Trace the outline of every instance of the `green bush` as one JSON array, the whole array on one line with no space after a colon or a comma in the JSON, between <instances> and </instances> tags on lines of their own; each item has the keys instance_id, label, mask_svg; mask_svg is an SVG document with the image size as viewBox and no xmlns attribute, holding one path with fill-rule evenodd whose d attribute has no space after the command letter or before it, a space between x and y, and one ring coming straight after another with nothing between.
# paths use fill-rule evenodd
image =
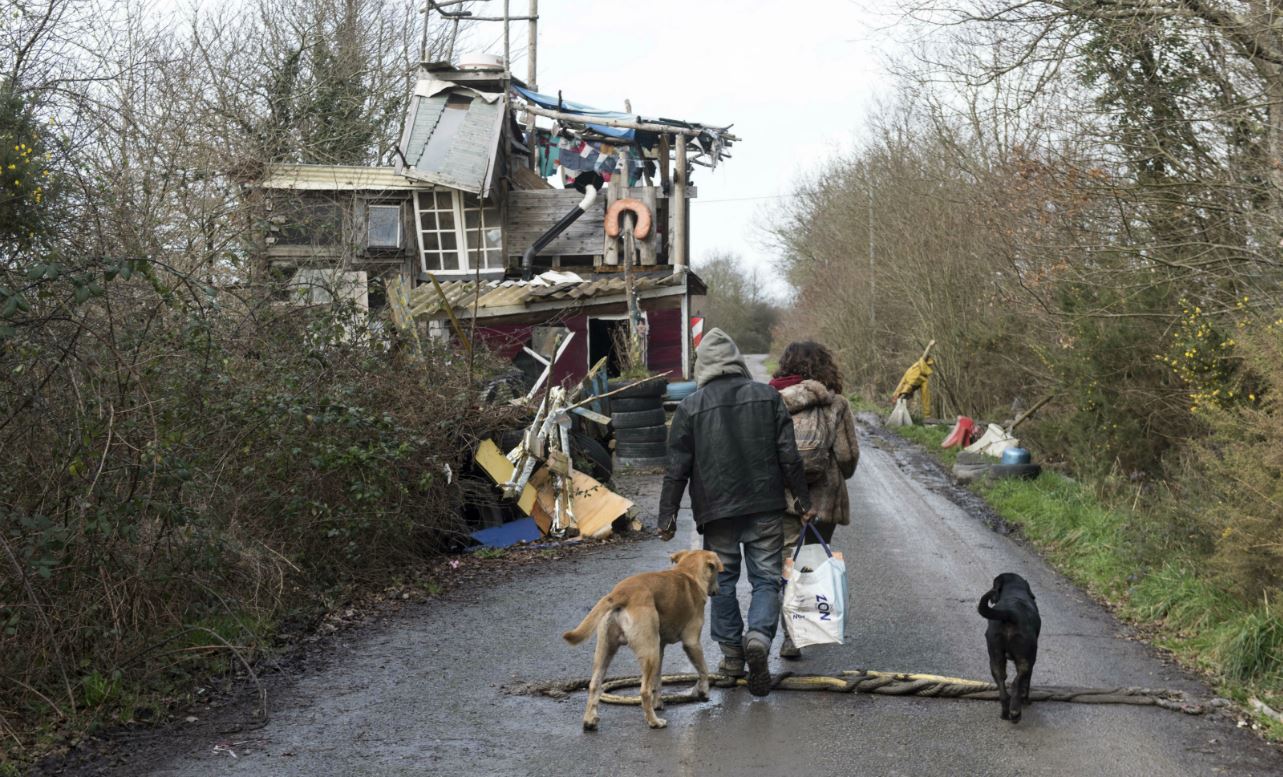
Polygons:
<instances>
[{"instance_id":1,"label":"green bush","mask_svg":"<svg viewBox=\"0 0 1283 777\"><path fill-rule=\"evenodd\" d=\"M1199 414L1211 428L1211 434L1196 440L1179 476L1185 498L1183 508L1202 524L1213 543L1212 563L1228 586L1249 601L1283 595L1283 319L1255 323L1245 329L1235 350L1245 362L1238 374L1239 401L1204 405Z\"/></svg>"},{"instance_id":2,"label":"green bush","mask_svg":"<svg viewBox=\"0 0 1283 777\"><path fill-rule=\"evenodd\" d=\"M268 641L278 620L291 612L312 611L356 586L380 581L438 550L460 531L458 481L477 439L505 423L504 411L476 412L467 359L443 347L415 353L350 312L282 307L264 299L256 303L142 266L109 281L99 272L102 294L75 306L71 273L41 279L31 308L0 343L0 602L0 723L21 727L59 718L76 727L97 719L127 718L139 696L181 694L188 674L215 670L239 651L248 660Z\"/></svg>"}]
</instances>

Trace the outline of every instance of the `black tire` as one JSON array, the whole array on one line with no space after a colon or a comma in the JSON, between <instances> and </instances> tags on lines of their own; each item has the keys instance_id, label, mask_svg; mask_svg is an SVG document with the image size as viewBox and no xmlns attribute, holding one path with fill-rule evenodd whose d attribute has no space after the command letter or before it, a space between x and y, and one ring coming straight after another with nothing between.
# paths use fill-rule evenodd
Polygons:
<instances>
[{"instance_id":1,"label":"black tire","mask_svg":"<svg viewBox=\"0 0 1283 777\"><path fill-rule=\"evenodd\" d=\"M610 408L612 413L621 412L635 412L662 408L662 399L657 396L655 397L610 399Z\"/></svg>"},{"instance_id":2,"label":"black tire","mask_svg":"<svg viewBox=\"0 0 1283 777\"><path fill-rule=\"evenodd\" d=\"M654 442L644 443L632 443L616 442L615 455L621 459L657 459L666 457L667 447L665 443Z\"/></svg>"},{"instance_id":3,"label":"black tire","mask_svg":"<svg viewBox=\"0 0 1283 777\"><path fill-rule=\"evenodd\" d=\"M652 426L648 427L617 429L615 436L617 442L630 444L643 443L652 443L661 442L666 443L668 435L668 426Z\"/></svg>"},{"instance_id":4,"label":"black tire","mask_svg":"<svg viewBox=\"0 0 1283 777\"><path fill-rule=\"evenodd\" d=\"M662 407L654 408L655 409L632 412L616 412L612 414L612 425L616 430L657 426L665 424L666 414Z\"/></svg>"},{"instance_id":5,"label":"black tire","mask_svg":"<svg viewBox=\"0 0 1283 777\"><path fill-rule=\"evenodd\" d=\"M522 442L525 431L524 429L506 429L498 433L494 438L497 445L502 453L506 454Z\"/></svg>"},{"instance_id":6,"label":"black tire","mask_svg":"<svg viewBox=\"0 0 1283 777\"><path fill-rule=\"evenodd\" d=\"M1035 479L1041 474L1041 465L1034 463L1024 464L996 464L990 467L986 477L993 479L1016 478L1029 479Z\"/></svg>"},{"instance_id":7,"label":"black tire","mask_svg":"<svg viewBox=\"0 0 1283 777\"><path fill-rule=\"evenodd\" d=\"M964 450L959 452L956 459L956 464L961 465L984 465L988 466L995 463L995 459L982 453L968 452Z\"/></svg>"},{"instance_id":8,"label":"black tire","mask_svg":"<svg viewBox=\"0 0 1283 777\"><path fill-rule=\"evenodd\" d=\"M989 473L990 465L955 465L953 469L953 474L958 483L967 484L983 478Z\"/></svg>"},{"instance_id":9,"label":"black tire","mask_svg":"<svg viewBox=\"0 0 1283 777\"><path fill-rule=\"evenodd\" d=\"M615 391L620 388L629 387L625 390L613 395L608 399L629 399L649 397L659 397L664 394L667 384L665 380L657 378L643 382L639 382L631 380L614 380L608 381L608 391Z\"/></svg>"},{"instance_id":10,"label":"black tire","mask_svg":"<svg viewBox=\"0 0 1283 777\"><path fill-rule=\"evenodd\" d=\"M574 464L600 482L606 482L610 480L613 474L613 461L610 453L601 443L585 434L572 432L571 437Z\"/></svg>"}]
</instances>

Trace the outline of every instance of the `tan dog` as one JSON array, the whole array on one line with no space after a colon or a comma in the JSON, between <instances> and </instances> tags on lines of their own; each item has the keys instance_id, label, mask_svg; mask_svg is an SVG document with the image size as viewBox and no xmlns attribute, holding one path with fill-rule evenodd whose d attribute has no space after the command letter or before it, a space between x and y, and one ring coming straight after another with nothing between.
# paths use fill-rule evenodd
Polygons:
<instances>
[{"instance_id":1,"label":"tan dog","mask_svg":"<svg viewBox=\"0 0 1283 777\"><path fill-rule=\"evenodd\" d=\"M718 591L717 574L725 568L715 552L702 550L682 550L670 555L675 567L664 571L637 574L621 581L605 596L601 598L578 626L562 635L570 644L580 644L595 627L597 635L593 669L583 724L584 730L595 731L599 722L598 710L602 680L620 645L631 645L642 669L641 704L646 722L652 728L664 728L668 723L654 714L657 707L661 708L660 683L664 645L680 642L699 675L696 691L701 698L708 698L709 680L700 640L707 598Z\"/></svg>"}]
</instances>

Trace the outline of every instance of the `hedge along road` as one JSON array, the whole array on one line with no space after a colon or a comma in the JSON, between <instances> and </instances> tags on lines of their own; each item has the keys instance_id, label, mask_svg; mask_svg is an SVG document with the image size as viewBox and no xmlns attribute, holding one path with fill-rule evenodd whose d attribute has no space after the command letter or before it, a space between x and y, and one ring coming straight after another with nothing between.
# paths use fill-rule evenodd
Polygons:
<instances>
[{"instance_id":1,"label":"hedge along road","mask_svg":"<svg viewBox=\"0 0 1283 777\"><path fill-rule=\"evenodd\" d=\"M1283 775L1283 756L1226 716L1189 716L1154 708L1034 703L1017 727L1000 719L997 702L782 692L757 700L744 690L715 690L707 703L669 706L667 730L647 730L639 708L603 705L600 732L580 731L584 695L575 693L563 700L505 694L505 685L588 675L592 643L572 648L559 638L619 579L635 572L664 568L670 551L699 543L688 513L682 514L677 541L648 540L553 562L492 586L451 593L356 634L324 671L302 677L276 691L269 725L240 735L188 735L165 760L132 758L104 773L193 776L204 775L781 775L785 774L952 775ZM853 526L840 528L834 539L847 558L851 603L847 645L810 649L799 663L772 659L773 668L827 674L855 668L926 672L987 680L987 657L976 602L998 572L1015 571L1029 579L1043 614L1043 632L1034 685L1170 687L1208 698L1209 689L1163 660L1024 546L987 528L977 516L947 500L948 487L899 444L862 434L860 467L851 482ZM678 645L666 652L668 674L691 671ZM616 658L611 675L638 671L626 648ZM718 653L705 628L705 651L714 666ZM653 523L655 488L650 488L646 514Z\"/></svg>"}]
</instances>

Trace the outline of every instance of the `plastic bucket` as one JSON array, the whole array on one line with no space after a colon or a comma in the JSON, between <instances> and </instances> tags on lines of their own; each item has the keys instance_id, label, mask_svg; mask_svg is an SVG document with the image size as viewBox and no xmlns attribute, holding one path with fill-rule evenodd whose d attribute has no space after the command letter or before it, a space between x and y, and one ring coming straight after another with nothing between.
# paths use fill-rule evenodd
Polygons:
<instances>
[{"instance_id":1,"label":"plastic bucket","mask_svg":"<svg viewBox=\"0 0 1283 777\"><path fill-rule=\"evenodd\" d=\"M1021 447L1010 447L1003 451L1001 458L1001 464L1007 465L1016 464L1027 464L1031 462L1031 455L1029 450Z\"/></svg>"}]
</instances>

